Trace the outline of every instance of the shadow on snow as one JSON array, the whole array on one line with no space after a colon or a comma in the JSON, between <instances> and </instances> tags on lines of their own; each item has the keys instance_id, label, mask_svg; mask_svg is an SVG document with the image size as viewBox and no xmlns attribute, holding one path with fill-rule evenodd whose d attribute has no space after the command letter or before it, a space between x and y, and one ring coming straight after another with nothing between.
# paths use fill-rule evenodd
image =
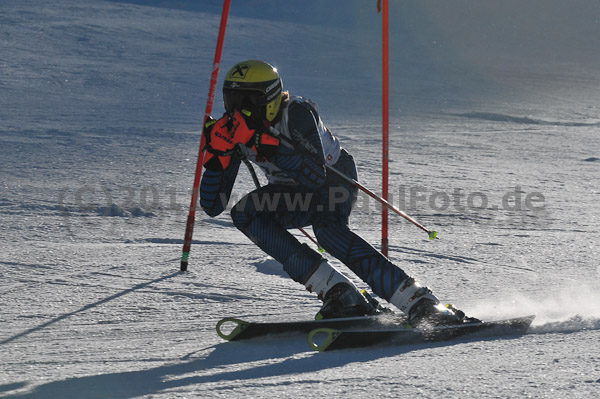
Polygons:
<instances>
[{"instance_id":1,"label":"shadow on snow","mask_svg":"<svg viewBox=\"0 0 600 399\"><path fill-rule=\"evenodd\" d=\"M167 390L208 383L240 382L265 378L299 375L337 368L353 363L361 363L388 357L398 356L415 351L449 346L467 342L518 338L518 336L464 339L448 342L398 346L377 346L366 349L334 351L323 353L305 353L306 339L275 339L270 341L238 342L228 342L205 348L197 352L182 357L181 362L143 370L113 373L71 378L65 380L51 382L35 387L31 392L4 397L15 399L30 399L56 397L67 399L84 397L88 399L101 399L109 397L115 399L124 399L159 393ZM187 360L193 356L209 350L208 356ZM261 361L268 361L268 364L253 364ZM231 365L231 370L219 371Z\"/></svg>"}]
</instances>

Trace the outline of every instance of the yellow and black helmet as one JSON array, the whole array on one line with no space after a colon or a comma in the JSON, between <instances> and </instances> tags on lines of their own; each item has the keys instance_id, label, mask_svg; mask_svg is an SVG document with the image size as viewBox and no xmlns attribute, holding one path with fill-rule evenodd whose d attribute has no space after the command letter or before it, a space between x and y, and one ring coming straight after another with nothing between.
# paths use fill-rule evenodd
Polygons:
<instances>
[{"instance_id":1,"label":"yellow and black helmet","mask_svg":"<svg viewBox=\"0 0 600 399\"><path fill-rule=\"evenodd\" d=\"M276 68L265 62L257 60L248 60L239 63L234 66L227 72L223 86L223 98L226 111L230 113L236 110L248 109L260 112L262 117L269 121L273 121L277 115L281 106L283 89L281 77L279 75Z\"/></svg>"}]
</instances>

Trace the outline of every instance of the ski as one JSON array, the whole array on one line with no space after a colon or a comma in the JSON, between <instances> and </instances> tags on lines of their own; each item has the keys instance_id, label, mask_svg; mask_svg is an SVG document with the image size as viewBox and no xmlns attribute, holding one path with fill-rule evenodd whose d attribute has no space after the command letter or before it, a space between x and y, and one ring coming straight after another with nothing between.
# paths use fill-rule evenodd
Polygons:
<instances>
[{"instance_id":1,"label":"ski","mask_svg":"<svg viewBox=\"0 0 600 399\"><path fill-rule=\"evenodd\" d=\"M242 340L265 336L276 335L290 335L305 334L317 329L335 329L349 331L357 329L397 328L406 324L406 318L396 315L382 314L382 315L330 319L278 322L257 322L247 321L236 318L229 317L221 319L217 324L216 329L219 336L224 339L230 341Z\"/></svg>"},{"instance_id":2,"label":"ski","mask_svg":"<svg viewBox=\"0 0 600 399\"><path fill-rule=\"evenodd\" d=\"M476 337L481 338L486 337L525 334L536 316L532 315L523 317L487 322L469 323L450 326L441 326L426 328L397 328L349 330L323 327L312 330L309 334L308 339L311 348L320 352L341 349L367 347L377 345L401 345L452 340L461 337Z\"/></svg>"}]
</instances>

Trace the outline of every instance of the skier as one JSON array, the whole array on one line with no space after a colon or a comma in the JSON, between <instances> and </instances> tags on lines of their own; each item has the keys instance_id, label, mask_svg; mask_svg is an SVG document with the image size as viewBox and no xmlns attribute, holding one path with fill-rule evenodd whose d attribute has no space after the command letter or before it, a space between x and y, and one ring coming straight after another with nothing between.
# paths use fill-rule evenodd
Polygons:
<instances>
[{"instance_id":1,"label":"skier","mask_svg":"<svg viewBox=\"0 0 600 399\"><path fill-rule=\"evenodd\" d=\"M381 309L369 294L361 293L355 285L316 251L298 241L288 230L312 225L317 241L328 253L341 261L370 286L374 293L397 307L407 315L410 324L414 326L424 322L435 324L455 324L473 320L450 305L444 306L428 288L421 285L363 239L349 229L349 217L358 190L327 169L325 165L331 166L357 181L357 170L352 156L340 146L340 142L321 121L316 104L304 98L291 96L283 89L282 80L276 68L262 61L248 60L237 64L227 72L223 87L225 115L218 120L210 119L204 129L206 144L205 168L200 189L200 204L210 217L218 216L226 207L242 160L249 160L263 169L269 183L249 193L232 208L231 215L234 225L265 252L281 263L291 278L317 294L324 303L316 318L333 318L377 314Z\"/></svg>"}]
</instances>

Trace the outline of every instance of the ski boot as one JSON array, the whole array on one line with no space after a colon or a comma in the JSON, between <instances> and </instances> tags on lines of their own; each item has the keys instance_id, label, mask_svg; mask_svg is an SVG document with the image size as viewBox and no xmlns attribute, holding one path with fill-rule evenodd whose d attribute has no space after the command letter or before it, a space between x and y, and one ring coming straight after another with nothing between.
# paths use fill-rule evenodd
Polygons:
<instances>
[{"instance_id":1,"label":"ski boot","mask_svg":"<svg viewBox=\"0 0 600 399\"><path fill-rule=\"evenodd\" d=\"M390 300L390 302L401 309L408 317L408 324L413 327L421 327L447 325L451 325L480 322L478 319L466 316L464 312L457 309L452 305L442 305L439 300L427 287L423 287L412 278L408 278L402 284Z\"/></svg>"},{"instance_id":2,"label":"ski boot","mask_svg":"<svg viewBox=\"0 0 600 399\"><path fill-rule=\"evenodd\" d=\"M476 323L481 322L481 320L471 317L466 316L464 312L449 304L444 305L427 298L425 298L415 304L408 316L408 321L411 326L420 327L435 326L452 325L470 323Z\"/></svg>"},{"instance_id":3,"label":"ski boot","mask_svg":"<svg viewBox=\"0 0 600 399\"><path fill-rule=\"evenodd\" d=\"M316 320L325 319L374 315L379 313L378 309L366 298L362 292L359 292L355 285L341 282L337 284L329 290L323 299L323 305L315 317Z\"/></svg>"},{"instance_id":4,"label":"ski boot","mask_svg":"<svg viewBox=\"0 0 600 399\"><path fill-rule=\"evenodd\" d=\"M317 268L305 283L305 285L308 291L317 293L318 297L323 301L323 305L318 313L316 314L315 319L324 319L361 316L378 314L379 303L369 295L366 291L360 292L356 286L346 277L324 260Z\"/></svg>"}]
</instances>

